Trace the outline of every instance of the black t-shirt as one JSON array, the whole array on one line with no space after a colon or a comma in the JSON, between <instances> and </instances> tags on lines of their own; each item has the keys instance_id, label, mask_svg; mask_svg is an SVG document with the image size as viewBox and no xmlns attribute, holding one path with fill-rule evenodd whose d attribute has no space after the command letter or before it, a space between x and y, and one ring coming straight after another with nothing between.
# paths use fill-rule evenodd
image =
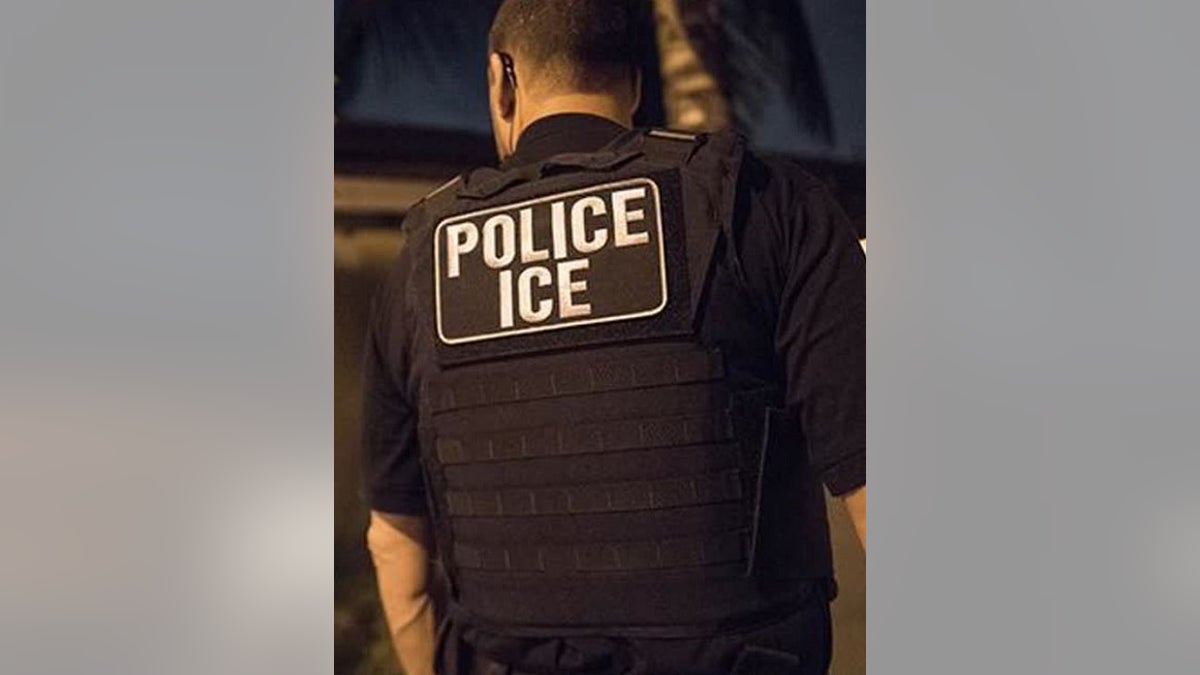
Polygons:
<instances>
[{"instance_id":1,"label":"black t-shirt","mask_svg":"<svg viewBox=\"0 0 1200 675\"><path fill-rule=\"evenodd\" d=\"M768 162L746 155L734 220L735 251L759 325L727 325L728 335L708 336L726 350L755 351L740 356L777 370L784 387L786 405L805 433L811 462L835 496L865 485L865 259L850 223L823 185L797 165L783 161ZM404 301L409 252L406 248L373 303L365 351L363 443L366 497L371 509L390 513L423 514L426 508L416 420L420 387L409 375L406 312L412 311ZM595 151L627 131L611 121L589 115L557 115L536 121L522 134L517 149L503 167L535 162L558 153Z\"/></svg>"}]
</instances>

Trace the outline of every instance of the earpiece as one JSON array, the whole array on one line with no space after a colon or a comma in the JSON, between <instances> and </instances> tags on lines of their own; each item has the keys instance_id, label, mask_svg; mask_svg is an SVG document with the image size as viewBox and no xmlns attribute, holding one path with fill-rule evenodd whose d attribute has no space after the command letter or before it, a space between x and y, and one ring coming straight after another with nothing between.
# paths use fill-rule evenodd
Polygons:
<instances>
[{"instance_id":1,"label":"earpiece","mask_svg":"<svg viewBox=\"0 0 1200 675\"><path fill-rule=\"evenodd\" d=\"M506 83L510 90L515 90L517 86L515 70L512 58L509 54L500 52L499 56L501 60Z\"/></svg>"},{"instance_id":2,"label":"earpiece","mask_svg":"<svg viewBox=\"0 0 1200 675\"><path fill-rule=\"evenodd\" d=\"M513 59L509 54L502 52L497 52L502 64L503 78L501 97L501 105L505 108L511 107L511 116L509 125L507 150L510 154L515 151L516 108L517 104L516 93L517 83Z\"/></svg>"}]
</instances>

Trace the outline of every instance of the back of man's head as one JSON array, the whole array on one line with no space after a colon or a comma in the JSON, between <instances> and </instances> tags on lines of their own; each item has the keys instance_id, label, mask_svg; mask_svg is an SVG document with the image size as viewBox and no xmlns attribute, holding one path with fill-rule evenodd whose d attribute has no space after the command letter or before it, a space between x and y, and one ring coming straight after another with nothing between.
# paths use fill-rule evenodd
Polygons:
<instances>
[{"instance_id":1,"label":"back of man's head","mask_svg":"<svg viewBox=\"0 0 1200 675\"><path fill-rule=\"evenodd\" d=\"M648 6L643 0L505 0L495 16L489 36L489 51L513 55L514 59L524 60L525 71L534 73L540 84L556 89L567 89L584 92L609 90L630 82L649 35Z\"/></svg>"}]
</instances>

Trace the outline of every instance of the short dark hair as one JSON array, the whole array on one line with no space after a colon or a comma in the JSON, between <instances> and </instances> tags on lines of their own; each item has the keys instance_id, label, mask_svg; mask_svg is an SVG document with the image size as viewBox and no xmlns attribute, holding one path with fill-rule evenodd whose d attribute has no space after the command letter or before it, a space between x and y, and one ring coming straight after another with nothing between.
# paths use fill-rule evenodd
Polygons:
<instances>
[{"instance_id":1,"label":"short dark hair","mask_svg":"<svg viewBox=\"0 0 1200 675\"><path fill-rule=\"evenodd\" d=\"M585 90L605 88L630 75L640 62L652 31L652 17L648 0L505 0L497 11L489 35L489 51L518 54L532 62L543 74L553 77L566 85Z\"/></svg>"}]
</instances>

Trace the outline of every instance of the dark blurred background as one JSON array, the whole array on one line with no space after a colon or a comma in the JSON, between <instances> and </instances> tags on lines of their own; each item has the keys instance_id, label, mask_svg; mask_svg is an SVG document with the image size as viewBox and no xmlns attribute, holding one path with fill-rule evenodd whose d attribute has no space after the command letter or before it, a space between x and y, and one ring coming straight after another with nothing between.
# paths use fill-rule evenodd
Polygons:
<instances>
[{"instance_id":1,"label":"dark blurred background","mask_svg":"<svg viewBox=\"0 0 1200 675\"><path fill-rule=\"evenodd\" d=\"M335 0L335 483L335 637L338 674L398 674L386 635L364 540L366 512L359 494L358 458L361 348L369 298L404 241L399 228L408 206L461 171L496 161L486 107L486 33L499 0ZM655 20L657 48L641 56L645 78L640 124L701 131L732 125L746 135L760 154L781 156L803 164L828 185L865 239L865 12L864 0L646 0L646 10ZM830 505L835 557L841 592L835 604L834 674L865 673L865 561L839 503Z\"/></svg>"}]
</instances>

